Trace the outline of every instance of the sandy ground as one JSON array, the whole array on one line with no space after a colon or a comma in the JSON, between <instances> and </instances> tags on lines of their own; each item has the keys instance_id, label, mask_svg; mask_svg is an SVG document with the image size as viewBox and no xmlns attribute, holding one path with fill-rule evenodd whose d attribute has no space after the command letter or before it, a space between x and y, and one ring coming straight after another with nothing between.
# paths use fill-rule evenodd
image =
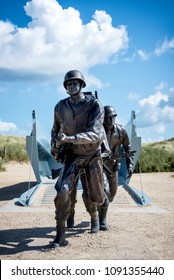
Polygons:
<instances>
[{"instance_id":1,"label":"sandy ground","mask_svg":"<svg viewBox=\"0 0 174 280\"><path fill-rule=\"evenodd\" d=\"M174 173L165 173L143 174L134 174L131 180L130 185L140 190L143 189L143 192L151 198L151 203L147 206L138 206L127 192L120 185L114 202L110 204L108 216L109 231L105 232L100 231L96 234L91 234L90 229L89 216L86 212L82 201L80 190L78 193L78 201L76 206L75 227L66 231L66 238L68 245L55 251L49 250L50 244L55 235L54 205L51 198L50 202L45 203L35 206L20 206L15 204L19 196L28 189L28 183L30 171L30 166L26 164L18 164L12 163L7 166L7 171L0 173L0 221L1 225L0 236L0 259L7 260L29 260L60 259L67 260L88 259L105 260L109 259L118 260L136 259L141 260L151 259L160 260L174 260ZM31 186L35 185L35 177L31 171Z\"/></svg>"}]
</instances>

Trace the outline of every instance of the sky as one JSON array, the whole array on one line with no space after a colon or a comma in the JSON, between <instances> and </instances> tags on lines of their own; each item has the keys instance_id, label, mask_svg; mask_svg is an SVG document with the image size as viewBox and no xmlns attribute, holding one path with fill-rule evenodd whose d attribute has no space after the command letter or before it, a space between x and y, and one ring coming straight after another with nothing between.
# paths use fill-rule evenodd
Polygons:
<instances>
[{"instance_id":1,"label":"sky","mask_svg":"<svg viewBox=\"0 0 174 280\"><path fill-rule=\"evenodd\" d=\"M45 133L49 138L53 122L54 108L58 101L67 97L63 84L64 77L67 71L77 69L83 73L87 86L86 91L98 91L98 96L103 106L110 105L114 107L117 113L117 122L125 126L130 119L132 109L136 114L136 131L144 143L166 140L174 137L174 0L168 0L87 0L30 0L7 0L0 2L0 135L8 135L25 136L31 134L32 120L32 110L36 111L37 118Z\"/></svg>"}]
</instances>

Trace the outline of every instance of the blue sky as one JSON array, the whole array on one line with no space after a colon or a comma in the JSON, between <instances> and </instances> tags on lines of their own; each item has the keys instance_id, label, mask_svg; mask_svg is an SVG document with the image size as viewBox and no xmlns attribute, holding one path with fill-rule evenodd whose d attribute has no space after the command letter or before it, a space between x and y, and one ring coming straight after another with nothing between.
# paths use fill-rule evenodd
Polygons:
<instances>
[{"instance_id":1,"label":"blue sky","mask_svg":"<svg viewBox=\"0 0 174 280\"><path fill-rule=\"evenodd\" d=\"M57 102L67 96L62 84L66 72L72 69L78 69L84 74L87 84L86 91L98 91L98 95L103 105L112 105L118 113L117 122L125 125L129 121L132 109L136 112L137 134L142 137L142 142L152 142L174 137L174 16L174 1L170 0L95 0L91 1L87 0L43 0L21 1L8 0L0 2L0 135L20 135L25 136L30 134L32 121L31 115L34 108L41 126L49 138L53 121L53 110Z\"/></svg>"}]
</instances>

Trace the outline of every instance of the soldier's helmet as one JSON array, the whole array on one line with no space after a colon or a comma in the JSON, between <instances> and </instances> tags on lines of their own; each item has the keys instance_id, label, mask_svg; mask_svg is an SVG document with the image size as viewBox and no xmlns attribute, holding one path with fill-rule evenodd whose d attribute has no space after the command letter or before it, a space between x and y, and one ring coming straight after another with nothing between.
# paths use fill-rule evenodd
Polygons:
<instances>
[{"instance_id":1,"label":"soldier's helmet","mask_svg":"<svg viewBox=\"0 0 174 280\"><path fill-rule=\"evenodd\" d=\"M81 86L83 89L86 85L85 80L83 75L80 71L76 70L72 70L68 71L65 75L63 84L66 90L66 85L68 81L76 79L77 81L78 79L81 84Z\"/></svg>"},{"instance_id":2,"label":"soldier's helmet","mask_svg":"<svg viewBox=\"0 0 174 280\"><path fill-rule=\"evenodd\" d=\"M105 116L106 117L115 116L116 118L117 114L115 110L112 106L106 105L108 106L104 106Z\"/></svg>"}]
</instances>

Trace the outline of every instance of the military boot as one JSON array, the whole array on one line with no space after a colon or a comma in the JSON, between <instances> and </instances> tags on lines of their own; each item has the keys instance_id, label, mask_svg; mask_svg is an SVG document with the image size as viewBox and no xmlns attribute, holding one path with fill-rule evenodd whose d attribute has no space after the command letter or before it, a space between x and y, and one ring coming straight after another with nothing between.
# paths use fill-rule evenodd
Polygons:
<instances>
[{"instance_id":1,"label":"military boot","mask_svg":"<svg viewBox=\"0 0 174 280\"><path fill-rule=\"evenodd\" d=\"M98 205L97 209L98 209L99 216L100 230L101 230L105 231L109 229L108 227L107 220L107 214L109 203L108 197L107 199L106 197L104 204L102 205Z\"/></svg>"},{"instance_id":2,"label":"military boot","mask_svg":"<svg viewBox=\"0 0 174 280\"><path fill-rule=\"evenodd\" d=\"M70 214L67 220L67 228L73 228L74 226L74 219L75 211L73 208L73 210Z\"/></svg>"},{"instance_id":3,"label":"military boot","mask_svg":"<svg viewBox=\"0 0 174 280\"><path fill-rule=\"evenodd\" d=\"M53 249L57 249L62 246L65 245L66 241L65 243L65 226L60 226L62 227L58 227L57 230L56 236L54 240L51 245L52 250Z\"/></svg>"},{"instance_id":4,"label":"military boot","mask_svg":"<svg viewBox=\"0 0 174 280\"><path fill-rule=\"evenodd\" d=\"M109 229L108 226L106 216L107 216L108 206L107 207L99 206L101 207L99 212L99 216L100 230L101 230L105 231Z\"/></svg>"},{"instance_id":5,"label":"military boot","mask_svg":"<svg viewBox=\"0 0 174 280\"><path fill-rule=\"evenodd\" d=\"M92 217L91 218L91 233L97 233L99 230L99 219L97 214L96 216Z\"/></svg>"}]
</instances>

